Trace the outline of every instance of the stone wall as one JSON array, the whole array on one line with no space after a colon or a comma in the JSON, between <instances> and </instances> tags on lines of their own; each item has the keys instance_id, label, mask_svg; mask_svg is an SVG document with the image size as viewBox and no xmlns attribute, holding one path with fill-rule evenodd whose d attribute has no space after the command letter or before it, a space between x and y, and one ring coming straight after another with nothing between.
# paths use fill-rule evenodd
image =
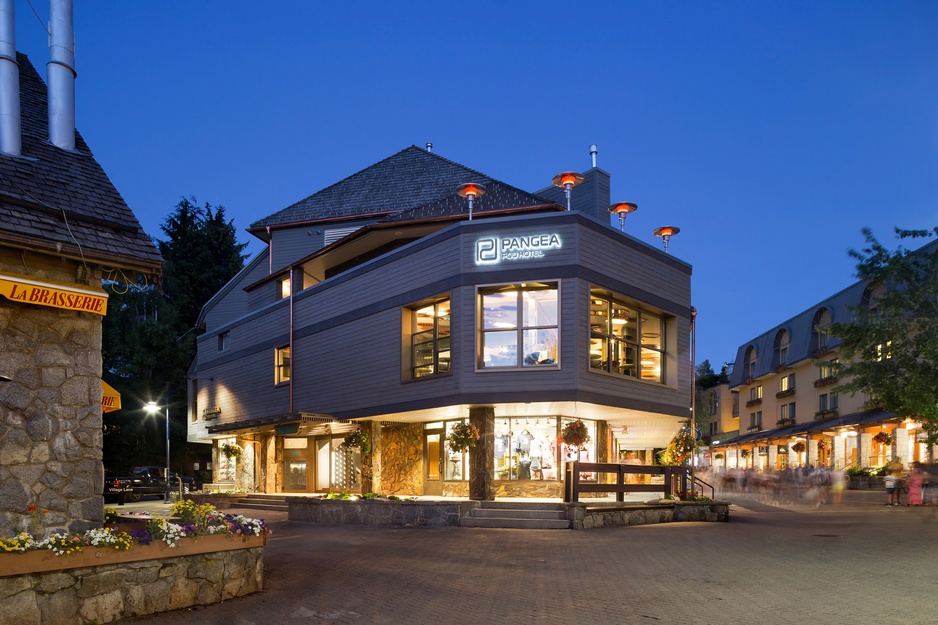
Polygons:
<instances>
[{"instance_id":1,"label":"stone wall","mask_svg":"<svg viewBox=\"0 0 938 625\"><path fill-rule=\"evenodd\" d=\"M79 532L102 525L104 507L103 496L101 381L101 315L23 304L0 297L0 374L10 377L12 382L0 382L0 535L11 536L31 526L39 535L48 531ZM74 274L64 267L33 271L36 278L74 282ZM23 266L8 265L0 258L0 269L24 274ZM89 283L100 284L100 272L88 277ZM32 516L27 509L34 505L39 512Z\"/></svg>"},{"instance_id":2,"label":"stone wall","mask_svg":"<svg viewBox=\"0 0 938 625\"><path fill-rule=\"evenodd\" d=\"M89 623L103 624L120 619L214 603L260 591L263 585L262 547L229 551L14 576L0 578L0 611L4 625L83 625Z\"/></svg>"},{"instance_id":3,"label":"stone wall","mask_svg":"<svg viewBox=\"0 0 938 625\"><path fill-rule=\"evenodd\" d=\"M385 526L424 526L437 527L458 526L460 517L468 514L468 510L479 505L475 502L433 501L395 501L372 499L354 500L332 500L304 497L287 497L289 508L288 517L290 521L342 524Z\"/></svg>"},{"instance_id":4,"label":"stone wall","mask_svg":"<svg viewBox=\"0 0 938 625\"><path fill-rule=\"evenodd\" d=\"M729 522L729 504L724 502L665 502L659 504L589 505L581 503L575 504L567 504L572 529L588 529L677 522Z\"/></svg>"},{"instance_id":5,"label":"stone wall","mask_svg":"<svg viewBox=\"0 0 938 625\"><path fill-rule=\"evenodd\" d=\"M423 455L423 424L408 424L397 426L387 426L382 429L381 452L381 494L408 495L420 495L423 491L424 460Z\"/></svg>"}]
</instances>

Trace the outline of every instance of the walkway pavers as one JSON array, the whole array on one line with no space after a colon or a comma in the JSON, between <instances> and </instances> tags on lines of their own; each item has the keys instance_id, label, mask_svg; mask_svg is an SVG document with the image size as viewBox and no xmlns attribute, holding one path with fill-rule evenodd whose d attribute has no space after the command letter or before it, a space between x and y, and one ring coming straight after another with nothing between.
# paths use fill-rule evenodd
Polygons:
<instances>
[{"instance_id":1,"label":"walkway pavers","mask_svg":"<svg viewBox=\"0 0 938 625\"><path fill-rule=\"evenodd\" d=\"M847 492L840 507L770 506L736 494L729 523L685 523L575 531L456 528L396 528L303 524L286 521L282 512L267 516L275 532L265 550L265 592L203 608L123 621L153 625L187 624L252 625L321 623L344 624L605 624L656 623L679 624L929 623L938 621L934 569L938 559L938 516L929 515L936 510L883 507L880 492Z\"/></svg>"}]
</instances>

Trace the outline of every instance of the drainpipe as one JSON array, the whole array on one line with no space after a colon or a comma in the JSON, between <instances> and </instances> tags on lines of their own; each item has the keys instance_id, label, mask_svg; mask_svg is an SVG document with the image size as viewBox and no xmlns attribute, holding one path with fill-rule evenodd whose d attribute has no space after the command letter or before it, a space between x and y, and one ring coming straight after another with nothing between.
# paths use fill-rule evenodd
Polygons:
<instances>
[{"instance_id":1,"label":"drainpipe","mask_svg":"<svg viewBox=\"0 0 938 625\"><path fill-rule=\"evenodd\" d=\"M696 338L696 319L697 313L696 308L691 306L691 327L692 339L691 352L692 366L691 389L691 413L690 420L691 434L694 438L694 443L691 466L691 493L695 495L695 471L697 455L697 434L695 418L696 394L696 358L695 354Z\"/></svg>"},{"instance_id":2,"label":"drainpipe","mask_svg":"<svg viewBox=\"0 0 938 625\"><path fill-rule=\"evenodd\" d=\"M14 0L0 0L0 152L16 156L21 155L22 143L18 65L16 59L14 10Z\"/></svg>"},{"instance_id":3,"label":"drainpipe","mask_svg":"<svg viewBox=\"0 0 938 625\"><path fill-rule=\"evenodd\" d=\"M49 137L51 143L62 149L71 151L75 151L75 86L73 13L71 0L50 0L50 61L47 65Z\"/></svg>"},{"instance_id":4,"label":"drainpipe","mask_svg":"<svg viewBox=\"0 0 938 625\"><path fill-rule=\"evenodd\" d=\"M295 356L293 343L294 339L294 302L295 282L294 267L291 263L289 270L290 284L289 319L289 332L290 362L289 399L289 412L292 413L294 404L294 388Z\"/></svg>"}]
</instances>

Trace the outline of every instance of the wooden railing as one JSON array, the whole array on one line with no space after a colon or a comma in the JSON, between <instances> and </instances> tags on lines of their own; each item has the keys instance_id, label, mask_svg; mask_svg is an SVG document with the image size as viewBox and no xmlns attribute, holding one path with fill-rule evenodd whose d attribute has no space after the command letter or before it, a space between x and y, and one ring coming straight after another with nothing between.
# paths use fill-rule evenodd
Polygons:
<instances>
[{"instance_id":1,"label":"wooden railing","mask_svg":"<svg viewBox=\"0 0 938 625\"><path fill-rule=\"evenodd\" d=\"M624 502L624 493L661 492L664 497L675 496L686 498L689 487L689 471L687 467L679 466L643 465L608 463L590 463L569 460L565 463L564 478L564 503L578 502L581 493L616 493L616 502ZM661 483L625 483L625 475L646 475L650 477L663 476ZM585 480L581 477L588 472L597 476L608 475L615 475L615 481L604 482L600 479L591 479Z\"/></svg>"}]
</instances>

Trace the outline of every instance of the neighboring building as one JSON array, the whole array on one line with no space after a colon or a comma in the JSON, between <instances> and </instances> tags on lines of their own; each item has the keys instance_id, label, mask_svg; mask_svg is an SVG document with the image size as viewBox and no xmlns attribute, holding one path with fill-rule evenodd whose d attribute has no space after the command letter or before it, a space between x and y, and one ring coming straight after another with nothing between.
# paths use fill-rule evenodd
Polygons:
<instances>
[{"instance_id":1,"label":"neighboring building","mask_svg":"<svg viewBox=\"0 0 938 625\"><path fill-rule=\"evenodd\" d=\"M50 63L50 86L54 75L60 92L47 88L25 55L14 53L12 10L0 12L0 203L0 475L0 526L5 537L31 527L36 515L44 528L74 533L103 523L102 410L102 317L106 312L107 294L102 288L102 280L142 274L155 281L162 267L159 253L74 127L74 105L70 83L75 74L62 58ZM58 30L52 34L53 45L64 34ZM30 505L45 512L37 515L28 513Z\"/></svg>"},{"instance_id":2,"label":"neighboring building","mask_svg":"<svg viewBox=\"0 0 938 625\"><path fill-rule=\"evenodd\" d=\"M190 374L189 441L212 442L216 487L279 492L374 491L386 494L474 496L561 496L562 462L572 455L557 439L564 424L582 418L593 438L579 458L606 462L629 450L651 463L653 449L664 447L686 419L689 396L690 265L609 226L609 174L595 167L585 173L582 197L574 188L571 212L549 199L517 189L423 149L412 146L254 224L249 229L269 246L205 306L200 321L205 327ZM481 429L481 443L469 454L448 452L446 438L453 425L467 420ZM364 457L341 446L347 433L360 427L369 435L375 449ZM464 182L485 185L469 219L467 199L454 192ZM221 454L221 445L238 443L245 451L239 459Z\"/></svg>"},{"instance_id":3,"label":"neighboring building","mask_svg":"<svg viewBox=\"0 0 938 625\"><path fill-rule=\"evenodd\" d=\"M739 433L739 394L730 390L729 383L721 383L716 386L698 391L697 411L695 419L697 428L701 434L702 446L698 456L698 463L703 466L711 466L717 468L726 468L728 460L726 450L721 448L716 448L720 442L737 437Z\"/></svg>"},{"instance_id":4,"label":"neighboring building","mask_svg":"<svg viewBox=\"0 0 938 625\"><path fill-rule=\"evenodd\" d=\"M868 306L876 300L878 286L858 282L739 347L730 381L730 388L740 396L739 435L714 446L726 454L727 466L771 470L801 466L823 466L839 469L849 466L878 467L897 457L905 464L928 459L928 450L921 424L870 405L869 398L861 394L839 394L835 390L839 381L825 363L837 361L841 342L825 330L833 322L851 319L850 307Z\"/></svg>"}]
</instances>

